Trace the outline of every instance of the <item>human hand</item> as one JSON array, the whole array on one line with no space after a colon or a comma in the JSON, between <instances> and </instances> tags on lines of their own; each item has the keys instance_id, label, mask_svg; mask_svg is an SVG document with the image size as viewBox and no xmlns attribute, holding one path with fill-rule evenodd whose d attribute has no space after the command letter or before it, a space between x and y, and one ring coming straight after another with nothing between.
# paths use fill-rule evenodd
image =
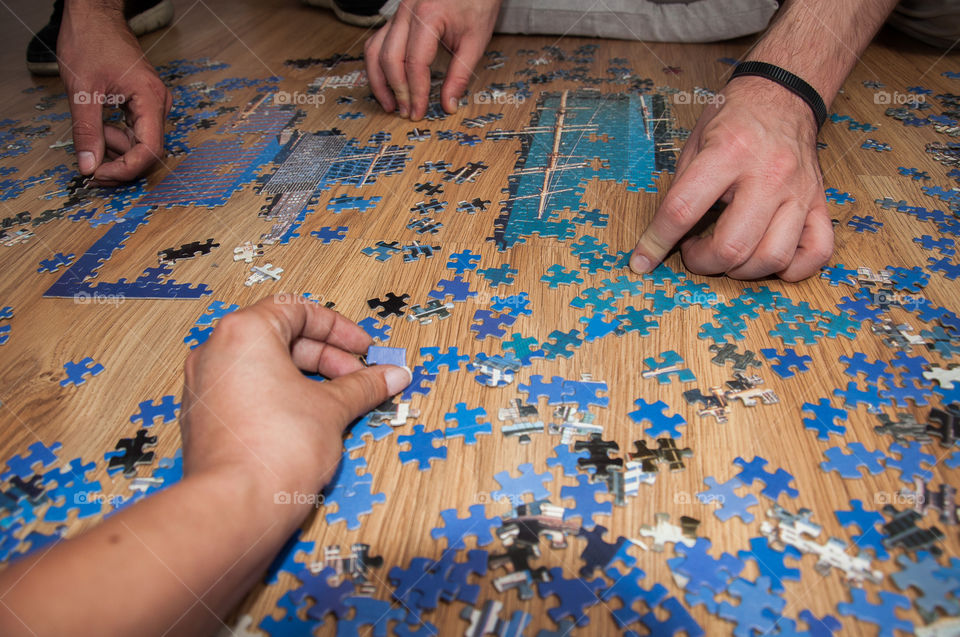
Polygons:
<instances>
[{"instance_id":1,"label":"human hand","mask_svg":"<svg viewBox=\"0 0 960 637\"><path fill-rule=\"evenodd\" d=\"M187 357L181 421L185 476L217 472L261 475L265 493L284 491L311 494L319 492L335 471L342 453L341 435L345 426L405 387L412 380L409 370L390 365L364 366L355 355L365 353L372 340L362 329L336 312L292 296L269 297L222 318L208 341ZM306 378L300 371L319 372L332 380L320 382Z\"/></svg>"},{"instance_id":2,"label":"human hand","mask_svg":"<svg viewBox=\"0 0 960 637\"><path fill-rule=\"evenodd\" d=\"M491 36L498 15L500 0L479 0L469 3L452 2L448 0L408 0L400 3L396 13L384 26L368 39L365 45L365 62L371 90L386 112L397 111L400 116L416 121L425 116L430 92L430 67L440 43L452 54L441 91L441 104L448 113L455 113L459 99L465 91L474 67L480 59Z\"/></svg>"},{"instance_id":3,"label":"human hand","mask_svg":"<svg viewBox=\"0 0 960 637\"><path fill-rule=\"evenodd\" d=\"M57 44L57 51L61 73L69 100L73 126L73 140L80 174L91 175L100 185L112 185L131 180L143 173L162 157L164 142L164 120L171 107L171 95L154 69L145 58L135 37L128 27L120 10L97 3L67 2ZM125 114L126 126L122 128L102 122L103 105L121 107Z\"/></svg>"},{"instance_id":4,"label":"human hand","mask_svg":"<svg viewBox=\"0 0 960 637\"><path fill-rule=\"evenodd\" d=\"M792 282L814 275L830 258L833 248L833 228L827 211L822 179L816 152L816 124L809 105L789 91L763 78L739 77L729 83L715 103L706 106L682 152L674 181L636 246L630 263L635 272L646 272L656 266L718 199L728 204L708 236L688 238L680 245L684 263L690 271L701 274L725 274L738 279L754 279L773 274Z\"/></svg>"}]
</instances>

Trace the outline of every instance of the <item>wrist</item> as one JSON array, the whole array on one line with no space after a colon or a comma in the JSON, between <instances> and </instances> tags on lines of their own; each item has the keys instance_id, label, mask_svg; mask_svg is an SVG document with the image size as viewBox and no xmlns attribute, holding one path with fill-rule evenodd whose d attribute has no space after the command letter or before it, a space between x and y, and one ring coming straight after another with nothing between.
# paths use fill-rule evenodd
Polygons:
<instances>
[{"instance_id":1,"label":"wrist","mask_svg":"<svg viewBox=\"0 0 960 637\"><path fill-rule=\"evenodd\" d=\"M753 76L740 76L730 80L722 92L727 101L741 101L746 105L762 107L776 113L779 118L800 128L809 128L815 136L819 128L812 109L806 101L788 89L773 81L763 77Z\"/></svg>"},{"instance_id":2,"label":"wrist","mask_svg":"<svg viewBox=\"0 0 960 637\"><path fill-rule=\"evenodd\" d=\"M292 529L299 525L319 501L313 499L313 494L303 494L278 480L272 480L262 468L256 469L243 465L230 465L185 475L180 485L192 500L214 503L224 516L239 523L254 525L262 524L272 526L276 524Z\"/></svg>"}]
</instances>

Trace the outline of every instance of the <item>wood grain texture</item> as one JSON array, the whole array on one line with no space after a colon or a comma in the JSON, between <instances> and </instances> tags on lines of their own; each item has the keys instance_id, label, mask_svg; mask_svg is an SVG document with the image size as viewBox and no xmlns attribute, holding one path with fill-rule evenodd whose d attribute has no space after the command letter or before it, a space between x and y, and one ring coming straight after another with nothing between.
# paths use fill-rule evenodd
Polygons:
<instances>
[{"instance_id":1,"label":"wood grain texture","mask_svg":"<svg viewBox=\"0 0 960 637\"><path fill-rule=\"evenodd\" d=\"M56 275L36 273L38 262L58 252L82 254L104 231L62 219L35 229L36 237L25 245L1 248L0 304L15 307L10 341L0 349L0 458L8 458L37 440L63 442L63 458L97 459L136 429L128 421L140 401L180 393L187 332L212 299L243 305L274 292L308 292L335 302L340 313L358 320L370 314L365 300L391 291L411 294L411 303L425 302L435 282L452 274L444 267L449 253L469 248L482 255L482 268L508 262L520 271L513 286L490 289L478 276L469 277L479 296L456 307L449 319L424 326L393 318L390 345L406 347L413 360L419 347L458 345L461 354L501 353L497 339L475 340L469 328L474 310L488 305L492 296L528 291L534 312L508 329L544 341L553 329L582 329L570 300L582 289L623 272L586 274L584 285L550 290L538 280L552 263L578 267L566 244L534 238L504 254L487 241L520 142L485 142L473 148L435 140L415 144L407 170L361 189L336 187L328 192L383 196L374 211L333 214L321 203L300 229L301 237L287 246L271 248L264 260L285 268L281 283L244 288L248 265L232 262L232 247L268 231L269 223L256 215L265 198L246 187L221 208L176 207L162 210L99 270L101 280L114 281L156 264L157 250L213 236L222 246L209 255L176 264L175 279L209 284L216 292L203 300L125 301L112 304L41 298ZM858 352L888 360L895 354L863 325L855 341L822 339L816 346L794 346L813 358L810 372L782 381L765 366L761 372L781 403L750 408L734 404L728 424L700 418L681 396L684 389L717 385L729 378L729 370L711 364L708 342L695 338L700 325L712 319L710 310L693 307L666 314L650 336L626 335L584 344L573 358L539 362L519 375L524 382L530 373L577 378L585 372L609 384L610 408L597 410L597 421L625 453L643 433L627 416L635 399L663 400L689 422L680 441L695 451L686 471L661 477L601 522L610 529L609 538L632 537L660 511L702 519L700 535L711 538L715 553L745 549L758 531L770 502L762 498L752 523L720 522L695 497L707 475L724 481L736 473L732 458L760 455L794 475L800 498L781 504L811 508L826 537L850 538L832 514L856 497L874 509L902 488L893 471L848 482L819 470L827 444L802 427L800 404L827 396L849 381L837 357ZM881 126L869 134L827 122L820 137L829 145L820 154L825 184L853 194L857 202L829 209L838 220L835 263L872 267L925 264L927 256L911 239L936 228L905 215L879 209L872 200L886 196L936 208L917 183L896 174L898 165L928 170L935 185L948 186L947 172L924 152L926 142L950 140L928 128L908 128L885 116L862 81L875 78L896 92L916 83L939 92L957 92L957 81L940 77L957 59L885 33L865 54L830 110ZM417 556L440 557L443 545L429 538L442 510L487 502L487 515L506 514L509 506L490 500L495 474L529 461L541 472L558 439L538 434L527 446L497 434L496 410L518 395L516 384L499 389L483 388L464 370L440 375L430 395L413 400L428 430L444 427L443 417L458 402L485 406L496 433L469 447L460 439L447 440L448 457L425 472L400 464L394 437L360 449L373 476L373 490L388 495L357 531L323 524L324 509L304 524L304 536L319 547L364 541L386 560L377 573L377 598L389 598L388 570ZM300 91L324 70L284 67L287 58L361 52L366 32L335 21L330 13L288 1L179 3L175 26L141 39L152 63L208 56L231 65L197 79L283 76L282 87ZM691 45L599 41L592 75L602 75L610 58L625 57L639 75L691 92L696 85L719 89L730 69L715 59L744 53L749 40ZM611 214L608 227L587 230L615 249L630 250L672 180L665 174L658 179L659 194L627 192L612 182L589 182L583 201ZM411 205L425 198L412 190L415 182L438 179L415 168L426 160L444 160L456 166L483 159L490 167L474 184L444 184L443 231L420 238L405 228ZM412 125L363 100L342 108L329 99L348 93L361 98L367 91L334 89L323 106L307 108L299 130L339 129L362 140L383 129L402 145ZM802 581L786 583L787 617L809 608L820 617L850 597L837 572L821 578L809 554L802 559ZM11 45L2 58L13 71L3 77L4 116L29 120L37 95L20 92L34 83L59 92L57 80L30 80L18 64L24 26L7 22L0 30ZM528 60L514 52L555 44L569 51L590 39L497 36L489 47L509 55L504 69L476 71L473 88L512 80ZM661 384L640 378L642 359L670 348L679 351L697 376L697 385ZM443 245L439 256L413 263L375 262L358 251L376 240L416 240ZM798 283L762 282L796 301L829 311L850 290L815 278ZM69 121L61 121L29 154L0 162L20 168L19 178L73 159L47 147L52 141L69 137ZM417 124L434 130L459 127L463 117L500 111L504 119L485 128L519 129L528 123L532 103L499 107L471 104L445 121ZM497 595L486 576L480 600L501 599L507 615L517 608L532 613L536 627L552 628L544 609L557 605L554 599L519 602L515 594ZM295 580L283 573L279 585L254 589L237 612L263 617ZM92 356L107 369L81 387L59 387L64 362ZM862 408L849 414L847 440L887 449L873 431L877 419ZM658 581L680 596L662 554L633 549L650 585ZM563 567L569 576L577 572L583 540L572 537L567 551L544 550L538 565ZM36 214L51 206L40 186L0 205L0 217L27 210ZM742 347L783 347L768 335L777 318L766 312L751 323ZM957 310L957 285L934 273L923 294L938 305ZM445 605L427 617L447 635L464 630L459 604ZM171 456L181 443L175 424L154 426L160 438L157 457ZM729 279L693 276L724 298L736 297L747 284ZM872 215L885 223L879 234L856 234L844 225L855 214ZM321 246L308 232L328 225L349 225L346 241ZM613 603L591 609L591 633L611 633ZM489 210L470 216L455 212L457 200L492 199ZM730 626L697 607L692 613L710 634L726 632ZM673 105L677 125L692 129L700 106ZM109 493L125 493L126 481L108 478L102 464L94 475ZM868 136L894 146L894 153L877 153L859 148ZM181 160L169 157L148 178L155 185ZM558 503L561 486L576 484L555 468L551 491ZM38 26L44 14L20 1L24 21ZM943 549L951 556L959 549L956 527L949 527ZM957 481L957 473L938 466L933 484ZM870 634L870 627L845 619L846 634ZM211 130L191 134L192 147L217 135ZM237 91L230 104L242 107L254 92ZM361 110L364 119L339 120L340 110ZM893 318L928 327L898 309ZM649 307L640 296L617 304ZM70 527L71 536L91 524L75 520ZM930 407L905 409L923 420ZM667 64L683 68L678 76L663 73ZM943 459L945 449L931 445L925 450ZM540 89L577 88L558 81ZM339 67L334 74L361 67L356 63ZM945 364L935 352L923 352L932 361ZM875 563L889 574L893 563ZM667 264L683 268L676 254ZM333 634L331 621L318 632ZM743 576L756 576L751 562Z\"/></svg>"}]
</instances>

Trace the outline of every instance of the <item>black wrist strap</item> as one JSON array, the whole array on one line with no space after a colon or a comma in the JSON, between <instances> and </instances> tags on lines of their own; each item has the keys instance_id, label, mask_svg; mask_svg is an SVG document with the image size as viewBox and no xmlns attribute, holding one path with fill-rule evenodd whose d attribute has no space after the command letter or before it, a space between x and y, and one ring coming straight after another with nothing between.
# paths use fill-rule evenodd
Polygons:
<instances>
[{"instance_id":1,"label":"black wrist strap","mask_svg":"<svg viewBox=\"0 0 960 637\"><path fill-rule=\"evenodd\" d=\"M738 62L729 80L742 76L758 76L772 81L791 91L805 101L812 109L819 131L827 117L826 106L821 96L811 85L799 77L782 68L772 64L756 61Z\"/></svg>"}]
</instances>

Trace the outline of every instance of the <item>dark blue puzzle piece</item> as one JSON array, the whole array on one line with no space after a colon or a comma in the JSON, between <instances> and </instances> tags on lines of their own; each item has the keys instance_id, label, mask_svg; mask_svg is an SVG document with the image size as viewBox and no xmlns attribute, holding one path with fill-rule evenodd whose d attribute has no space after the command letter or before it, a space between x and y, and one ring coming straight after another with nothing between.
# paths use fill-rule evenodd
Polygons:
<instances>
[{"instance_id":1,"label":"dark blue puzzle piece","mask_svg":"<svg viewBox=\"0 0 960 637\"><path fill-rule=\"evenodd\" d=\"M667 416L665 412L669 406L661 399L653 403L649 403L641 397L634 402L640 409L628 413L628 415L636 424L640 425L644 422L649 422L652 426L645 428L644 433L652 438L659 438L665 434L675 438L683 436L677 427L687 425L686 421L682 415L678 414Z\"/></svg>"},{"instance_id":2,"label":"dark blue puzzle piece","mask_svg":"<svg viewBox=\"0 0 960 637\"><path fill-rule=\"evenodd\" d=\"M833 407L829 398L821 398L817 404L809 403L804 403L801 410L805 413L813 413L813 418L803 418L805 428L818 431L818 440L828 440L830 434L844 435L846 431L846 426L834 424L837 418L845 422L848 416L846 410Z\"/></svg>"},{"instance_id":3,"label":"dark blue puzzle piece","mask_svg":"<svg viewBox=\"0 0 960 637\"><path fill-rule=\"evenodd\" d=\"M130 423L140 423L139 426L144 427L149 427L153 425L157 418L161 418L163 423L168 423L176 420L177 414L181 404L175 400L175 396L171 395L165 395L157 402L147 400L138 404L139 411L130 416Z\"/></svg>"},{"instance_id":4,"label":"dark blue puzzle piece","mask_svg":"<svg viewBox=\"0 0 960 637\"><path fill-rule=\"evenodd\" d=\"M432 459L447 459L447 448L442 444L438 447L434 446L434 441L438 440L443 441L444 433L439 430L426 431L423 424L414 425L413 434L397 436L398 445L410 444L410 449L398 452L402 464L414 461L418 463L418 468L422 471L430 468Z\"/></svg>"},{"instance_id":5,"label":"dark blue puzzle piece","mask_svg":"<svg viewBox=\"0 0 960 637\"><path fill-rule=\"evenodd\" d=\"M587 609L599 603L598 591L607 585L602 579L586 580L582 578L574 578L568 579L563 577L563 568L555 567L549 570L550 581L538 581L538 590L541 597L545 599L555 594L560 600L560 605L546 611L555 624L566 618L572 619L577 626L585 626L590 623L590 619L586 614Z\"/></svg>"}]
</instances>

